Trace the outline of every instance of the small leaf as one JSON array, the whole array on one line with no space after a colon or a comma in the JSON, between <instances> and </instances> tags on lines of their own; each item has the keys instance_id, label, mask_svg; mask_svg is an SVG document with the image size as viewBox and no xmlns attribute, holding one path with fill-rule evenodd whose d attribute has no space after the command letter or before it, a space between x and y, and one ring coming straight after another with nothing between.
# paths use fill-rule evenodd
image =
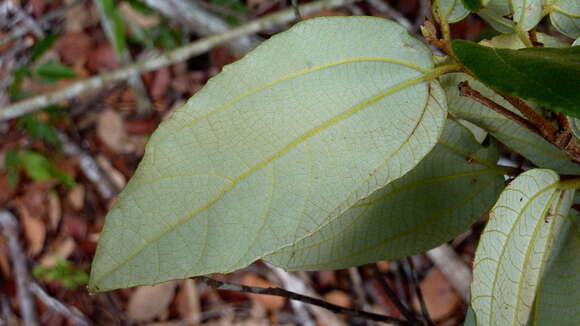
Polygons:
<instances>
[{"instance_id":1,"label":"small leaf","mask_svg":"<svg viewBox=\"0 0 580 326\"><path fill-rule=\"evenodd\" d=\"M432 7L434 17L440 22L454 23L462 20L469 14L469 10L467 10L461 2L457 0L435 0L433 3L433 9Z\"/></svg>"},{"instance_id":2,"label":"small leaf","mask_svg":"<svg viewBox=\"0 0 580 326\"><path fill-rule=\"evenodd\" d=\"M580 1L576 0L560 0L546 6L550 13L550 21L555 28L563 34L573 39L580 37Z\"/></svg>"},{"instance_id":3,"label":"small leaf","mask_svg":"<svg viewBox=\"0 0 580 326\"><path fill-rule=\"evenodd\" d=\"M28 135L34 140L41 139L52 145L58 145L59 141L56 129L43 121L38 119L35 114L29 114L24 116L23 116L18 119L18 125L27 132Z\"/></svg>"},{"instance_id":4,"label":"small leaf","mask_svg":"<svg viewBox=\"0 0 580 326\"><path fill-rule=\"evenodd\" d=\"M31 53L31 60L34 61L39 58L49 49L50 49L58 37L58 34L51 33L53 34L49 34L44 38L36 43L34 47L32 48Z\"/></svg>"},{"instance_id":5,"label":"small leaf","mask_svg":"<svg viewBox=\"0 0 580 326\"><path fill-rule=\"evenodd\" d=\"M325 17L306 20L265 42L239 61L226 67L155 132L150 139L145 156L136 174L119 197L115 207L109 212L92 267L90 290L100 291L218 272L225 273L242 268L273 251L297 241L315 229L331 222L359 200L408 172L433 148L443 128L446 114L445 99L437 82L429 82L440 68L434 68L430 50L399 25L383 19L364 17Z\"/></svg>"},{"instance_id":6,"label":"small leaf","mask_svg":"<svg viewBox=\"0 0 580 326\"><path fill-rule=\"evenodd\" d=\"M461 2L466 9L472 12L475 12L479 10L483 7L483 1L481 0L461 0Z\"/></svg>"},{"instance_id":7,"label":"small leaf","mask_svg":"<svg viewBox=\"0 0 580 326\"><path fill-rule=\"evenodd\" d=\"M55 80L65 78L72 78L77 77L76 72L72 68L63 65L57 62L51 60L44 63L40 65L36 68L35 73L39 76L51 80Z\"/></svg>"},{"instance_id":8,"label":"small leaf","mask_svg":"<svg viewBox=\"0 0 580 326\"><path fill-rule=\"evenodd\" d=\"M486 97L501 105L515 113L520 113L495 92L466 74L462 73L451 73L439 77L447 96L449 111L459 118L464 119L484 129L512 150L520 154L539 167L552 169L562 174L580 175L580 165L572 161L569 156L537 134L523 127L516 122L467 97L461 96L457 86L461 81L468 81L469 85Z\"/></svg>"},{"instance_id":9,"label":"small leaf","mask_svg":"<svg viewBox=\"0 0 580 326\"><path fill-rule=\"evenodd\" d=\"M539 285L536 299L534 304L533 321L532 325L578 325L580 321L580 275L580 213L572 209L570 215L563 219L564 223L559 233L547 263L548 267Z\"/></svg>"},{"instance_id":10,"label":"small leaf","mask_svg":"<svg viewBox=\"0 0 580 326\"><path fill-rule=\"evenodd\" d=\"M580 117L580 46L565 49L547 48L534 48L514 50L493 48L462 40L454 40L452 44L453 52L462 64L468 69L480 80L489 86L511 95L517 96L546 106L556 111L562 111L573 116Z\"/></svg>"},{"instance_id":11,"label":"small leaf","mask_svg":"<svg viewBox=\"0 0 580 326\"><path fill-rule=\"evenodd\" d=\"M502 193L498 201L490 212L490 219L480 239L474 262L474 278L471 289L471 303L479 326L490 325L527 325L540 280L547 267L546 263L554 241L569 211L575 190L558 190L559 177L554 171L542 169L532 169L518 176Z\"/></svg>"},{"instance_id":12,"label":"small leaf","mask_svg":"<svg viewBox=\"0 0 580 326\"><path fill-rule=\"evenodd\" d=\"M50 160L43 155L37 152L29 150L18 152L18 160L19 164L24 170L28 177L36 181L45 181L51 179L55 179L68 186L73 186L75 183L72 177L55 167Z\"/></svg>"},{"instance_id":13,"label":"small leaf","mask_svg":"<svg viewBox=\"0 0 580 326\"><path fill-rule=\"evenodd\" d=\"M384 260L395 259L424 252L445 242L466 231L473 222L490 209L504 186L504 169L495 165L500 155L494 143L485 149L478 143L466 128L449 119L437 145L418 166L404 176L362 200L326 226L320 228L294 245L277 251L264 259L278 266L291 270L313 270L345 268Z\"/></svg>"}]
</instances>

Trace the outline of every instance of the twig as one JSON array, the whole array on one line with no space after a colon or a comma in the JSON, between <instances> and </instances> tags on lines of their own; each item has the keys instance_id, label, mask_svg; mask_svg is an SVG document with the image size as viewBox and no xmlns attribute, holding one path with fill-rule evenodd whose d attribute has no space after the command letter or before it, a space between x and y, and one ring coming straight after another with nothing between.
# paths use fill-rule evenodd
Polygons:
<instances>
[{"instance_id":1,"label":"twig","mask_svg":"<svg viewBox=\"0 0 580 326\"><path fill-rule=\"evenodd\" d=\"M472 275L469 268L461 259L452 247L448 243L427 251L427 255L442 272L450 283L458 292L461 295L465 302L469 302L469 288L472 281Z\"/></svg>"},{"instance_id":2,"label":"twig","mask_svg":"<svg viewBox=\"0 0 580 326\"><path fill-rule=\"evenodd\" d=\"M115 41L115 29L112 21L105 11L100 0L94 0L94 4L99 12L101 24L109 41L114 48L117 56L117 58L122 65L127 65L132 63L131 55L126 48L117 48L117 44ZM139 74L135 73L129 77L128 84L134 92L136 100L138 114L144 115L152 110L152 104L149 98L145 87Z\"/></svg>"},{"instance_id":3,"label":"twig","mask_svg":"<svg viewBox=\"0 0 580 326\"><path fill-rule=\"evenodd\" d=\"M298 300L303 302L321 307L333 312L380 322L388 323L399 326L410 326L411 324L405 321L395 318L355 309L347 308L332 304L325 301L296 293L279 288L268 288L254 287L224 282L206 277L199 277L199 279L208 285L216 289L230 291L234 291L268 295L284 297L293 300Z\"/></svg>"},{"instance_id":4,"label":"twig","mask_svg":"<svg viewBox=\"0 0 580 326\"><path fill-rule=\"evenodd\" d=\"M416 33L417 32L419 31L420 27L422 24L428 17L431 11L431 2L428 0L421 0L418 2L420 7L415 20L412 27L412 31Z\"/></svg>"},{"instance_id":5,"label":"twig","mask_svg":"<svg viewBox=\"0 0 580 326\"><path fill-rule=\"evenodd\" d=\"M144 0L144 2L152 8L190 28L195 33L202 36L208 36L214 34L226 32L230 27L224 20L203 8L194 0L187 1L179 0ZM232 50L236 56L241 56L251 50L262 41L260 38L246 34L237 39L226 43L226 46Z\"/></svg>"},{"instance_id":6,"label":"twig","mask_svg":"<svg viewBox=\"0 0 580 326\"><path fill-rule=\"evenodd\" d=\"M429 326L433 326L435 325L431 318L427 307L425 302L418 277L411 257L407 257L406 260L409 267L411 279L412 279L413 287L421 308L421 313L423 317Z\"/></svg>"},{"instance_id":7,"label":"twig","mask_svg":"<svg viewBox=\"0 0 580 326\"><path fill-rule=\"evenodd\" d=\"M30 326L34 326L38 325L36 310L34 301L31 296L30 287L31 280L26 263L26 257L21 247L18 236L18 226L17 221L13 214L6 210L0 210L0 227L8 242L8 246L12 260L18 293L18 297L20 306L20 310L24 325Z\"/></svg>"},{"instance_id":8,"label":"twig","mask_svg":"<svg viewBox=\"0 0 580 326\"><path fill-rule=\"evenodd\" d=\"M463 81L458 84L458 88L461 95L472 99L488 107L511 120L516 122L535 133L540 134L538 129L531 123L527 120L504 107L498 104L484 96L479 92L471 87L467 81Z\"/></svg>"},{"instance_id":9,"label":"twig","mask_svg":"<svg viewBox=\"0 0 580 326\"><path fill-rule=\"evenodd\" d=\"M527 120L533 124L542 135L542 136L550 141L554 141L556 139L558 131L556 127L549 121L543 117L521 99L516 97L497 92L501 96L526 117Z\"/></svg>"},{"instance_id":10,"label":"twig","mask_svg":"<svg viewBox=\"0 0 580 326\"><path fill-rule=\"evenodd\" d=\"M103 172L94 158L83 150L76 144L69 139L65 134L59 133L59 139L62 145L62 150L66 155L78 157L80 168L86 178L94 184L101 197L107 201L113 199L119 191L114 185L108 176Z\"/></svg>"},{"instance_id":11,"label":"twig","mask_svg":"<svg viewBox=\"0 0 580 326\"><path fill-rule=\"evenodd\" d=\"M74 307L70 307L62 303L45 292L44 289L35 283L30 284L30 289L33 294L48 307L58 313L66 317L73 322L76 326L88 326L92 324L78 309Z\"/></svg>"},{"instance_id":12,"label":"twig","mask_svg":"<svg viewBox=\"0 0 580 326\"><path fill-rule=\"evenodd\" d=\"M59 9L56 9L42 16L37 22L38 25L42 27L49 25L50 22L60 17L67 11L72 7L77 5L83 2L85 0L77 0ZM0 45L11 41L19 38L25 35L29 32L31 26L25 25L18 28L13 28L8 34L0 39Z\"/></svg>"},{"instance_id":13,"label":"twig","mask_svg":"<svg viewBox=\"0 0 580 326\"><path fill-rule=\"evenodd\" d=\"M266 264L276 275L280 280L283 287L289 291L301 293L315 298L320 299L318 295L311 286L308 285L306 280L294 274L287 272L280 268L267 263ZM290 300L290 303L298 318L299 324L305 326L316 325L316 322L310 317L308 308L303 301ZM315 306L312 307L312 312L316 317L318 321L324 324L340 326L346 324L334 314L322 308Z\"/></svg>"},{"instance_id":14,"label":"twig","mask_svg":"<svg viewBox=\"0 0 580 326\"><path fill-rule=\"evenodd\" d=\"M135 73L140 73L157 69L186 60L196 55L202 54L218 45L238 38L293 21L296 18L292 9L288 9L277 13L266 16L220 34L210 36L158 56L134 63L125 67L77 82L63 89L41 95L15 103L0 110L0 121L11 119L39 110L44 107L76 96L82 93L108 87L113 83L125 80ZM358 0L321 0L300 6L301 13L306 16L325 9L330 9L356 2Z\"/></svg>"},{"instance_id":15,"label":"twig","mask_svg":"<svg viewBox=\"0 0 580 326\"><path fill-rule=\"evenodd\" d=\"M391 301L397 308L402 315L410 322L415 322L416 318L412 312L402 303L398 296L385 279L384 276L378 268L376 264L371 264L370 269L373 276L379 283L382 289L384 290Z\"/></svg>"},{"instance_id":16,"label":"twig","mask_svg":"<svg viewBox=\"0 0 580 326\"><path fill-rule=\"evenodd\" d=\"M367 301L362 278L360 273L358 267L352 267L348 269L349 275L351 279L353 289L358 299L359 303L359 308L366 309L370 308Z\"/></svg>"},{"instance_id":17,"label":"twig","mask_svg":"<svg viewBox=\"0 0 580 326\"><path fill-rule=\"evenodd\" d=\"M413 29L413 23L407 18L402 14L393 8L387 3L382 0L366 0L370 5L378 11L384 14L388 17L396 21L400 24L404 26L406 29L411 30Z\"/></svg>"}]
</instances>

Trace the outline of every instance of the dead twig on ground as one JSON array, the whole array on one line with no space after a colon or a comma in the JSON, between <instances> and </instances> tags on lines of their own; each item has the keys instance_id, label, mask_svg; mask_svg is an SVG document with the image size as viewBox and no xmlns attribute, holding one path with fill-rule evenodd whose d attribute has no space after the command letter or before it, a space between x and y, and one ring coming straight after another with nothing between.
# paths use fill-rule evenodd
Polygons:
<instances>
[{"instance_id":1,"label":"dead twig on ground","mask_svg":"<svg viewBox=\"0 0 580 326\"><path fill-rule=\"evenodd\" d=\"M216 289L228 291L233 291L244 292L267 295L278 296L293 300L298 300L308 304L319 306L335 313L345 314L350 316L362 318L379 322L387 323L398 326L411 326L412 324L406 321L398 319L393 317L381 315L369 312L338 306L322 300L289 291L279 288L265 288L248 286L225 282L206 277L198 277L196 278L202 281L206 284Z\"/></svg>"},{"instance_id":2,"label":"dead twig on ground","mask_svg":"<svg viewBox=\"0 0 580 326\"><path fill-rule=\"evenodd\" d=\"M31 292L50 309L64 316L78 326L88 326L93 325L77 308L70 306L64 304L44 291L44 289L37 284L33 282L30 286Z\"/></svg>"},{"instance_id":3,"label":"dead twig on ground","mask_svg":"<svg viewBox=\"0 0 580 326\"><path fill-rule=\"evenodd\" d=\"M19 233L18 222L13 214L6 210L0 210L0 228L7 240L8 247L13 265L14 274L16 281L20 311L24 325L33 326L37 326L38 322L35 303L31 295L30 287L31 281L26 262L26 257L20 244L18 235Z\"/></svg>"},{"instance_id":4,"label":"dead twig on ground","mask_svg":"<svg viewBox=\"0 0 580 326\"><path fill-rule=\"evenodd\" d=\"M277 13L266 16L220 34L210 36L176 49L142 61L96 76L82 80L60 90L40 95L21 101L0 109L0 121L11 119L39 110L46 106L67 100L88 91L93 91L110 86L114 83L128 79L132 74L155 70L176 63L184 61L192 57L206 52L214 47L237 38L287 23L296 19L293 9L288 9ZM356 2L358 0L321 0L300 6L301 13L306 16L325 9L330 9Z\"/></svg>"}]
</instances>

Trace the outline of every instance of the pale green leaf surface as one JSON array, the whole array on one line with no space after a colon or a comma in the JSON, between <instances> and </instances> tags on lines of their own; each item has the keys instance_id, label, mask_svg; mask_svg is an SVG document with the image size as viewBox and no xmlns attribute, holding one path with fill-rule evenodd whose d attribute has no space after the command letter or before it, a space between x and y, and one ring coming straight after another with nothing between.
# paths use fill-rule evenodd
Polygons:
<instances>
[{"instance_id":1,"label":"pale green leaf surface","mask_svg":"<svg viewBox=\"0 0 580 326\"><path fill-rule=\"evenodd\" d=\"M560 325L564 326L580 325L580 319L580 214L572 209L569 216L563 219L563 224L547 262L547 268L539 287L534 305L533 321L530 325L541 326Z\"/></svg>"},{"instance_id":2,"label":"pale green leaf surface","mask_svg":"<svg viewBox=\"0 0 580 326\"><path fill-rule=\"evenodd\" d=\"M510 0L511 5L513 13L513 19L516 24L517 28L524 31L528 31L537 25L540 21L542 19L543 5L544 0Z\"/></svg>"},{"instance_id":3,"label":"pale green leaf surface","mask_svg":"<svg viewBox=\"0 0 580 326\"><path fill-rule=\"evenodd\" d=\"M509 1L507 0L490 0L487 5L476 13L483 18L487 22L497 31L503 33L511 33L514 31L515 23L510 19L504 17L512 14Z\"/></svg>"},{"instance_id":4,"label":"pale green leaf surface","mask_svg":"<svg viewBox=\"0 0 580 326\"><path fill-rule=\"evenodd\" d=\"M517 49L521 49L526 47L525 45L515 32L508 34L504 34L498 35L490 39L486 40L482 40L479 44L497 48L504 48L516 50ZM566 48L571 45L560 39L541 32L536 33L538 42L543 44L544 47L555 48Z\"/></svg>"},{"instance_id":5,"label":"pale green leaf surface","mask_svg":"<svg viewBox=\"0 0 580 326\"><path fill-rule=\"evenodd\" d=\"M576 39L572 44L572 46L579 46L580 44L580 37Z\"/></svg>"},{"instance_id":6,"label":"pale green leaf surface","mask_svg":"<svg viewBox=\"0 0 580 326\"><path fill-rule=\"evenodd\" d=\"M433 14L436 19L440 22L445 21L449 23L454 23L462 20L469 14L469 10L466 9L460 0L435 0L433 3Z\"/></svg>"},{"instance_id":7,"label":"pale green leaf surface","mask_svg":"<svg viewBox=\"0 0 580 326\"><path fill-rule=\"evenodd\" d=\"M559 0L550 5L550 20L553 26L564 35L574 39L580 37L580 1L576 0Z\"/></svg>"},{"instance_id":8,"label":"pale green leaf surface","mask_svg":"<svg viewBox=\"0 0 580 326\"><path fill-rule=\"evenodd\" d=\"M482 235L476 253L474 263L474 277L471 289L471 305L476 315L478 325L504 325L527 325L529 320L538 284L545 270L547 260L556 236L561 227L564 219L568 214L574 194L574 190L561 190L557 188L559 177L554 171L543 169L532 169L518 176L502 193L490 213L490 218Z\"/></svg>"},{"instance_id":9,"label":"pale green leaf surface","mask_svg":"<svg viewBox=\"0 0 580 326\"><path fill-rule=\"evenodd\" d=\"M570 128L572 131L575 137L580 139L580 119L578 118L572 117L568 117Z\"/></svg>"},{"instance_id":10,"label":"pale green leaf surface","mask_svg":"<svg viewBox=\"0 0 580 326\"><path fill-rule=\"evenodd\" d=\"M504 186L504 176L505 170L496 166L499 155L496 146L483 147L474 139L469 130L452 120L448 120L442 136L433 151L410 172L359 202L333 221L295 244L264 258L276 265L289 270L306 270L337 269L418 254L441 244L466 231L473 222L490 209Z\"/></svg>"},{"instance_id":11,"label":"pale green leaf surface","mask_svg":"<svg viewBox=\"0 0 580 326\"><path fill-rule=\"evenodd\" d=\"M484 129L512 150L517 152L539 167L549 168L563 174L580 174L580 165L573 162L567 155L538 135L485 106L469 98L460 95L457 86L461 81L468 81L470 86L495 102L519 114L517 110L500 96L486 86L463 73L451 73L440 77L441 83L446 92L447 96L449 111L457 117L471 122Z\"/></svg>"},{"instance_id":12,"label":"pale green leaf surface","mask_svg":"<svg viewBox=\"0 0 580 326\"><path fill-rule=\"evenodd\" d=\"M470 305L467 310L465 320L463 326L477 326L476 318L475 313Z\"/></svg>"},{"instance_id":13,"label":"pale green leaf surface","mask_svg":"<svg viewBox=\"0 0 580 326\"><path fill-rule=\"evenodd\" d=\"M100 291L218 272L230 272L246 266L266 254L300 239L311 231L331 221L360 199L411 170L434 146L442 130L446 114L445 99L437 82L427 82L432 76L433 65L430 50L399 25L383 19L364 17L326 17L307 20L265 42L241 60L226 67L155 132L151 138L144 158L134 176L107 217L92 268L90 290Z\"/></svg>"}]
</instances>

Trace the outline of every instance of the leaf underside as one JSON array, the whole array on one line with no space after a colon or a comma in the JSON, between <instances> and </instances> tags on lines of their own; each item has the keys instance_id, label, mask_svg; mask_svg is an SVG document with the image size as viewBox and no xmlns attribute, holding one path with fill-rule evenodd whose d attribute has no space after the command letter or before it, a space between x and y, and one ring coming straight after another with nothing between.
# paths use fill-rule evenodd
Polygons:
<instances>
[{"instance_id":1,"label":"leaf underside","mask_svg":"<svg viewBox=\"0 0 580 326\"><path fill-rule=\"evenodd\" d=\"M495 166L499 156L496 146L482 147L466 128L453 120L449 120L437 145L415 169L356 204L338 218L293 245L278 251L264 259L289 270L314 270L342 268L418 254L441 244L466 231L472 223L492 206L504 185L504 170Z\"/></svg>"},{"instance_id":2,"label":"leaf underside","mask_svg":"<svg viewBox=\"0 0 580 326\"><path fill-rule=\"evenodd\" d=\"M298 241L314 230L330 223L356 202L411 170L434 146L443 128L446 114L445 99L437 82L428 82L433 65L429 49L407 33L403 27L383 19L363 17L324 18L306 20L265 42L237 63L227 66L152 135L143 160L134 176L107 217L91 272L90 291L102 291L218 272L225 273L240 269L269 253Z\"/></svg>"},{"instance_id":3,"label":"leaf underside","mask_svg":"<svg viewBox=\"0 0 580 326\"><path fill-rule=\"evenodd\" d=\"M556 111L561 111L576 117L580 117L580 46L563 49L549 48L531 48L515 50L493 48L462 40L454 40L452 44L453 52L462 64L473 73L476 77L487 85L505 93L538 103Z\"/></svg>"},{"instance_id":4,"label":"leaf underside","mask_svg":"<svg viewBox=\"0 0 580 326\"><path fill-rule=\"evenodd\" d=\"M559 190L557 186L559 181L558 175L551 170L534 169L521 174L503 191L490 213L490 219L480 239L474 262L474 278L471 289L471 305L477 318L477 325L527 325L541 277L545 272L549 255L554 244L554 240L561 229L571 206L575 190Z\"/></svg>"},{"instance_id":5,"label":"leaf underside","mask_svg":"<svg viewBox=\"0 0 580 326\"><path fill-rule=\"evenodd\" d=\"M580 1L576 0L560 0L551 5L550 14L550 22L558 31L567 36L574 39L580 37Z\"/></svg>"}]
</instances>

